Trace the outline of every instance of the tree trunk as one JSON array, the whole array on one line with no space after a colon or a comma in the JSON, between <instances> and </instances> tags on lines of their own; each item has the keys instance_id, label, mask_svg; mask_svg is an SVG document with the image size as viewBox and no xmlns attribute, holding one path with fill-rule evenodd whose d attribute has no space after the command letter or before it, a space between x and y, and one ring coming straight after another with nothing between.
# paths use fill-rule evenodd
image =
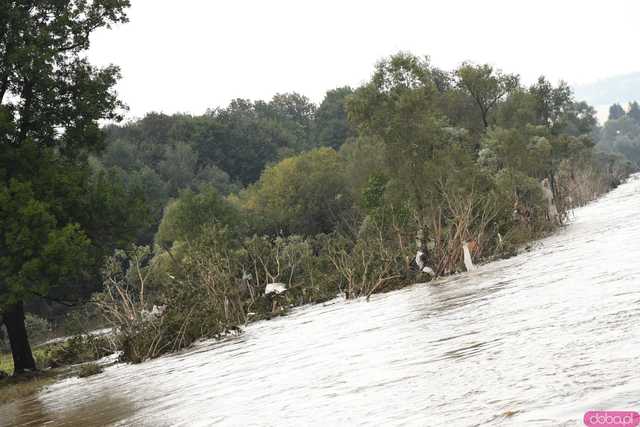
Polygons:
<instances>
[{"instance_id":1,"label":"tree trunk","mask_svg":"<svg viewBox=\"0 0 640 427\"><path fill-rule=\"evenodd\" d=\"M555 178L554 173L549 173L548 176L552 193L554 197L554 199L556 199L558 195L558 191Z\"/></svg>"},{"instance_id":2,"label":"tree trunk","mask_svg":"<svg viewBox=\"0 0 640 427\"><path fill-rule=\"evenodd\" d=\"M482 119L483 125L485 130L487 130L489 126L488 119L488 112L484 112L484 111L480 114L482 115Z\"/></svg>"},{"instance_id":3,"label":"tree trunk","mask_svg":"<svg viewBox=\"0 0 640 427\"><path fill-rule=\"evenodd\" d=\"M21 301L6 308L3 313L3 321L6 327L11 347L14 365L14 376L28 371L35 371L36 367L31 348L28 339L25 323L25 317L23 304Z\"/></svg>"}]
</instances>

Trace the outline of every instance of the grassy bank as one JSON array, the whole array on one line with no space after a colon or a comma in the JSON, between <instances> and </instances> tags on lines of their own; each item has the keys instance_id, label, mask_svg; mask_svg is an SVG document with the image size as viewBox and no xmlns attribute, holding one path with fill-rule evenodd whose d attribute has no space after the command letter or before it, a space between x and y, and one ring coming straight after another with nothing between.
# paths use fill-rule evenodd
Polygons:
<instances>
[{"instance_id":1,"label":"grassy bank","mask_svg":"<svg viewBox=\"0 0 640 427\"><path fill-rule=\"evenodd\" d=\"M22 398L39 391L45 386L63 377L76 375L83 377L98 374L101 370L97 365L90 363L111 354L116 350L109 338L84 335L71 338L67 341L48 344L34 349L33 353L39 372L27 374L17 377L11 377L0 379L0 405L17 399ZM13 361L10 353L0 353L0 370L8 374L13 372Z\"/></svg>"},{"instance_id":2,"label":"grassy bank","mask_svg":"<svg viewBox=\"0 0 640 427\"><path fill-rule=\"evenodd\" d=\"M0 353L0 371L1 371L5 373L9 373L13 372L13 362L12 357L10 353Z\"/></svg>"},{"instance_id":3,"label":"grassy bank","mask_svg":"<svg viewBox=\"0 0 640 427\"><path fill-rule=\"evenodd\" d=\"M394 255L395 246L387 247L393 239L373 244L365 240L344 247L337 241L328 242L331 246L320 246L319 240L305 240L298 237L277 240L253 239L246 242L239 254L229 255L233 252L227 248L221 252L209 250L215 244L221 244L220 235L215 234L201 245L192 245L189 251L181 254L181 277L172 276L169 290L163 288L163 296L173 303L163 315L149 317L139 296L127 292L137 289L135 283L121 282L119 291L113 294L127 295L129 311L124 311L123 301L102 299L103 309L112 310L112 320L120 332L114 337L86 335L72 338L64 342L51 343L34 349L34 355L41 372L29 377L11 378L0 381L0 404L31 395L62 376L77 375L82 377L101 373L101 368L91 362L118 351L124 351L124 360L136 363L188 346L197 339L218 338L251 322L287 314L292 307L323 302L342 294L348 298L367 297L374 293L388 292L408 286L427 278L405 268L407 259L401 251ZM237 272L217 269L221 265L229 266L238 261L245 265L251 262L260 261L266 270L272 263L283 269L282 273L291 278L285 294L274 297L259 293L233 294L228 288L222 296L213 293L214 284L233 283ZM512 235L511 242L520 242L519 246L493 245L475 258L476 263L484 263L515 255L519 250L528 249L536 240L552 234L559 227L557 225L542 227L517 239ZM156 277L167 275L156 254L155 263L134 262L140 271L116 271L114 276L125 278L146 277L152 284L163 284ZM0 371L12 372L13 366L10 353L1 353L0 358ZM153 254L146 252L132 255L140 259ZM437 275L443 277L458 272L454 270ZM227 311L234 311L233 317L227 317ZM122 261L113 265L123 266Z\"/></svg>"}]
</instances>

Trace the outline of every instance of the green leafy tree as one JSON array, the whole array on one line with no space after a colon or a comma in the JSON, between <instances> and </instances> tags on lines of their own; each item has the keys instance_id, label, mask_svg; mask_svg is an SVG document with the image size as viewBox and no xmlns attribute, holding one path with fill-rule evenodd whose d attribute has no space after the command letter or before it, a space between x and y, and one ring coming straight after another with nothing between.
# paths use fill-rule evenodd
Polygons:
<instances>
[{"instance_id":1,"label":"green leafy tree","mask_svg":"<svg viewBox=\"0 0 640 427\"><path fill-rule=\"evenodd\" d=\"M622 117L626 114L624 110L620 104L616 103L615 103L610 106L609 111L608 120L616 120Z\"/></svg>"},{"instance_id":2,"label":"green leafy tree","mask_svg":"<svg viewBox=\"0 0 640 427\"><path fill-rule=\"evenodd\" d=\"M640 125L640 107L636 101L629 103L628 111L628 115L636 124Z\"/></svg>"},{"instance_id":3,"label":"green leafy tree","mask_svg":"<svg viewBox=\"0 0 640 427\"><path fill-rule=\"evenodd\" d=\"M211 185L203 189L200 193L196 193L191 190L186 190L181 193L179 198L169 203L165 209L164 215L156 236L156 242L167 249L175 242L194 241L202 232L203 227L213 224L228 228L234 232L239 224L238 213Z\"/></svg>"},{"instance_id":4,"label":"green leafy tree","mask_svg":"<svg viewBox=\"0 0 640 427\"><path fill-rule=\"evenodd\" d=\"M179 190L188 188L193 184L196 173L198 161L198 155L188 143L180 142L166 146L164 158L158 165L158 171L165 181L169 194L177 194Z\"/></svg>"},{"instance_id":5,"label":"green leafy tree","mask_svg":"<svg viewBox=\"0 0 640 427\"><path fill-rule=\"evenodd\" d=\"M258 230L271 234L292 234L313 235L332 231L344 220L351 206L351 202L345 178L343 161L333 149L320 148L294 157L288 158L266 169L258 182L240 195L240 202L245 212L249 214Z\"/></svg>"},{"instance_id":6,"label":"green leafy tree","mask_svg":"<svg viewBox=\"0 0 640 427\"><path fill-rule=\"evenodd\" d=\"M350 124L348 120L346 108L346 98L354 93L350 87L343 87L328 91L325 96L316 113L316 137L318 145L330 147L337 150L345 143L347 139L355 135L355 130Z\"/></svg>"},{"instance_id":7,"label":"green leafy tree","mask_svg":"<svg viewBox=\"0 0 640 427\"><path fill-rule=\"evenodd\" d=\"M528 90L520 87L509 94L496 110L495 115L495 126L506 129L510 128L524 129L529 125L539 123L544 125L544 121L539 119L539 114L537 110L538 106L538 99Z\"/></svg>"},{"instance_id":8,"label":"green leafy tree","mask_svg":"<svg viewBox=\"0 0 640 427\"><path fill-rule=\"evenodd\" d=\"M563 81L556 88L542 75L536 83L531 86L528 92L535 98L535 107L536 119L530 124L536 124L543 125L551 129L556 129L564 113L573 101L571 88Z\"/></svg>"},{"instance_id":9,"label":"green leafy tree","mask_svg":"<svg viewBox=\"0 0 640 427\"><path fill-rule=\"evenodd\" d=\"M598 147L605 151L622 154L629 160L636 164L640 164L640 124L633 119L629 114L628 114L616 120L608 120L604 125L600 133L600 137L598 143Z\"/></svg>"},{"instance_id":10,"label":"green leafy tree","mask_svg":"<svg viewBox=\"0 0 640 427\"><path fill-rule=\"evenodd\" d=\"M581 102L572 102L569 104L561 117L557 128L560 132L556 132L556 134L562 133L574 136L586 136L591 135L597 124L596 112L594 108L582 100Z\"/></svg>"},{"instance_id":11,"label":"green leafy tree","mask_svg":"<svg viewBox=\"0 0 640 427\"><path fill-rule=\"evenodd\" d=\"M387 165L385 151L385 145L379 138L371 137L358 137L350 140L342 146L339 153L345 162L345 172L347 185L356 205L366 208L366 204L362 197L369 183L371 174L379 176L390 176L386 169Z\"/></svg>"},{"instance_id":12,"label":"green leafy tree","mask_svg":"<svg viewBox=\"0 0 640 427\"><path fill-rule=\"evenodd\" d=\"M445 128L446 124L444 116L437 111L438 87L428 60L401 52L378 63L371 81L357 90L347 103L350 118L358 127L361 134L383 142L387 169L397 183L401 183L400 191L420 212L426 207L424 188L426 182L424 165L426 161L433 158L435 152L446 143Z\"/></svg>"},{"instance_id":13,"label":"green leafy tree","mask_svg":"<svg viewBox=\"0 0 640 427\"><path fill-rule=\"evenodd\" d=\"M266 108L259 108L260 103L256 103L258 112L262 120L267 120L270 125L281 130L282 134L286 139L286 147L296 153L313 148L314 146L312 139L316 107L307 97L294 92L295 93L276 94L266 106Z\"/></svg>"},{"instance_id":14,"label":"green leafy tree","mask_svg":"<svg viewBox=\"0 0 640 427\"><path fill-rule=\"evenodd\" d=\"M92 227L95 216L101 216L103 212L92 210L97 205L91 197L97 195L87 185L90 175L86 160L87 152L101 148L103 140L97 120L119 118L115 112L120 105L112 89L118 77L118 69L114 67L97 68L90 65L82 53L89 47L90 34L96 29L126 20L125 11L130 2L123 0L96 0L91 2L72 0L71 1L5 2L0 13L0 142L0 311L10 340L16 373L36 369L25 329L23 302L35 295L46 295L55 289L91 281L87 276L99 262L104 247L101 240L116 241L119 224L110 224L106 230Z\"/></svg>"},{"instance_id":15,"label":"green leafy tree","mask_svg":"<svg viewBox=\"0 0 640 427\"><path fill-rule=\"evenodd\" d=\"M259 177L266 164L278 160L279 150L287 146L287 136L283 134L281 128L273 126L273 122L263 120L253 103L247 100L238 99L232 101L226 109L218 109L210 112L210 118L215 122L199 140L200 153L204 153L205 158L210 159L219 167L230 175L232 179L237 180L244 184L255 182Z\"/></svg>"},{"instance_id":16,"label":"green leafy tree","mask_svg":"<svg viewBox=\"0 0 640 427\"><path fill-rule=\"evenodd\" d=\"M480 113L483 125L485 129L489 127L489 114L505 96L519 86L519 76L510 74L503 74L500 70L496 70L491 66L487 64L481 65L477 65L465 63L456 70L457 85L469 95L474 101Z\"/></svg>"},{"instance_id":17,"label":"green leafy tree","mask_svg":"<svg viewBox=\"0 0 640 427\"><path fill-rule=\"evenodd\" d=\"M551 170L552 145L548 138L546 129L539 127L529 127L525 129L509 129L495 128L488 131L483 138L479 159L481 164L491 167L496 172L506 168L519 171L531 177L544 178Z\"/></svg>"}]
</instances>

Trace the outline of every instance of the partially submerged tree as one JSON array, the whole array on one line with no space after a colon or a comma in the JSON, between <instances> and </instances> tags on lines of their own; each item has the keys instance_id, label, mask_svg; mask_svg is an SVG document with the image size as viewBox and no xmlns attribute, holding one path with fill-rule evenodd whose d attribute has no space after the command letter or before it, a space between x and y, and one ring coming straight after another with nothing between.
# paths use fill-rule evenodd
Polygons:
<instances>
[{"instance_id":1,"label":"partially submerged tree","mask_svg":"<svg viewBox=\"0 0 640 427\"><path fill-rule=\"evenodd\" d=\"M121 244L117 230L123 225L123 218L117 219L109 201L101 203L102 198L112 196L96 192L86 160L88 153L101 147L102 135L98 125L99 119L117 119L116 109L121 106L112 89L118 77L118 69L112 66L101 69L91 66L82 54L89 46L90 33L99 28L126 21L125 9L130 5L128 0L73 0L66 2L48 0L38 1L5 2L0 13L0 168L0 312L10 340L16 374L36 368L24 324L24 301L33 297L50 295L56 287L90 282L89 277L99 264L106 242Z\"/></svg>"}]
</instances>

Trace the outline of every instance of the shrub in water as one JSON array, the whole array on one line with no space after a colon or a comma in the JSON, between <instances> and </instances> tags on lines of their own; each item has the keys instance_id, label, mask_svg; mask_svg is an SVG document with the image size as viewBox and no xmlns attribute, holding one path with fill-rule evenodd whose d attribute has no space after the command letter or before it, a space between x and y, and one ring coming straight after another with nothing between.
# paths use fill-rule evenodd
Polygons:
<instances>
[{"instance_id":1,"label":"shrub in water","mask_svg":"<svg viewBox=\"0 0 640 427\"><path fill-rule=\"evenodd\" d=\"M95 363L88 363L81 366L78 373L78 377L83 378L99 374L103 372L103 367Z\"/></svg>"}]
</instances>

